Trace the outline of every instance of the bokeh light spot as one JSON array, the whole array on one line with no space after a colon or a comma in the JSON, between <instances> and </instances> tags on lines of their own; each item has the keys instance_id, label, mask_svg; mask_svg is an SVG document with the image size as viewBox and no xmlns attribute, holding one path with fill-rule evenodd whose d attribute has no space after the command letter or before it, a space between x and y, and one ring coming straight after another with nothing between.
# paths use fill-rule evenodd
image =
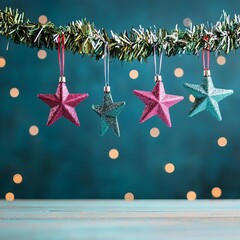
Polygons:
<instances>
[{"instance_id":1,"label":"bokeh light spot","mask_svg":"<svg viewBox=\"0 0 240 240\"><path fill-rule=\"evenodd\" d=\"M18 97L19 96L19 92L18 88L12 88L10 91L10 96L14 98Z\"/></svg>"},{"instance_id":2,"label":"bokeh light spot","mask_svg":"<svg viewBox=\"0 0 240 240\"><path fill-rule=\"evenodd\" d=\"M12 192L8 192L7 194L6 192L5 199L8 201L14 201L15 196L14 195Z\"/></svg>"},{"instance_id":3,"label":"bokeh light spot","mask_svg":"<svg viewBox=\"0 0 240 240\"><path fill-rule=\"evenodd\" d=\"M184 72L182 68L176 68L174 71L174 75L179 78L181 78L184 74Z\"/></svg>"},{"instance_id":4,"label":"bokeh light spot","mask_svg":"<svg viewBox=\"0 0 240 240\"><path fill-rule=\"evenodd\" d=\"M139 75L138 71L136 70L131 70L129 73L129 77L132 79L137 79Z\"/></svg>"},{"instance_id":5,"label":"bokeh light spot","mask_svg":"<svg viewBox=\"0 0 240 240\"><path fill-rule=\"evenodd\" d=\"M220 65L224 65L226 62L226 58L223 56L218 56L217 59L217 63Z\"/></svg>"},{"instance_id":6,"label":"bokeh light spot","mask_svg":"<svg viewBox=\"0 0 240 240\"><path fill-rule=\"evenodd\" d=\"M183 21L184 26L186 27L190 27L192 22L190 18L185 18Z\"/></svg>"},{"instance_id":7,"label":"bokeh light spot","mask_svg":"<svg viewBox=\"0 0 240 240\"><path fill-rule=\"evenodd\" d=\"M225 137L221 137L217 139L219 140L217 142L220 147L225 147L227 144L227 139Z\"/></svg>"},{"instance_id":8,"label":"bokeh light spot","mask_svg":"<svg viewBox=\"0 0 240 240\"><path fill-rule=\"evenodd\" d=\"M13 177L13 182L17 184L20 184L22 182L22 178L23 179L21 174L15 174Z\"/></svg>"},{"instance_id":9,"label":"bokeh light spot","mask_svg":"<svg viewBox=\"0 0 240 240\"><path fill-rule=\"evenodd\" d=\"M30 127L29 130L29 134L33 136L36 136L39 132L39 128L36 126L34 125Z\"/></svg>"},{"instance_id":10,"label":"bokeh light spot","mask_svg":"<svg viewBox=\"0 0 240 240\"><path fill-rule=\"evenodd\" d=\"M37 54L38 58L42 60L46 58L47 56L47 52L44 50L39 50Z\"/></svg>"},{"instance_id":11,"label":"bokeh light spot","mask_svg":"<svg viewBox=\"0 0 240 240\"><path fill-rule=\"evenodd\" d=\"M193 103L195 101L195 97L191 94L189 96L189 101Z\"/></svg>"},{"instance_id":12,"label":"bokeh light spot","mask_svg":"<svg viewBox=\"0 0 240 240\"><path fill-rule=\"evenodd\" d=\"M218 198L221 197L222 193L222 190L218 187L214 187L211 191L211 193L214 198Z\"/></svg>"},{"instance_id":13,"label":"bokeh light spot","mask_svg":"<svg viewBox=\"0 0 240 240\"><path fill-rule=\"evenodd\" d=\"M158 128L155 127L150 130L150 134L153 138L157 138L159 136L160 132Z\"/></svg>"},{"instance_id":14,"label":"bokeh light spot","mask_svg":"<svg viewBox=\"0 0 240 240\"><path fill-rule=\"evenodd\" d=\"M46 24L48 20L46 16L44 15L39 16L39 20L38 18L39 23L44 24Z\"/></svg>"},{"instance_id":15,"label":"bokeh light spot","mask_svg":"<svg viewBox=\"0 0 240 240\"><path fill-rule=\"evenodd\" d=\"M134 199L134 194L130 192L129 192L125 194L124 199L127 201L133 201Z\"/></svg>"},{"instance_id":16,"label":"bokeh light spot","mask_svg":"<svg viewBox=\"0 0 240 240\"><path fill-rule=\"evenodd\" d=\"M116 149L111 149L109 152L109 156L111 159L115 159L118 158L119 154L118 150Z\"/></svg>"},{"instance_id":17,"label":"bokeh light spot","mask_svg":"<svg viewBox=\"0 0 240 240\"><path fill-rule=\"evenodd\" d=\"M167 163L165 166L165 171L168 173L173 173L175 170L175 166L171 163Z\"/></svg>"},{"instance_id":18,"label":"bokeh light spot","mask_svg":"<svg viewBox=\"0 0 240 240\"><path fill-rule=\"evenodd\" d=\"M0 57L0 68L2 68L6 65L6 61L4 57Z\"/></svg>"},{"instance_id":19,"label":"bokeh light spot","mask_svg":"<svg viewBox=\"0 0 240 240\"><path fill-rule=\"evenodd\" d=\"M187 198L187 200L191 201L196 200L197 196L197 194L193 191L189 191L186 196Z\"/></svg>"}]
</instances>

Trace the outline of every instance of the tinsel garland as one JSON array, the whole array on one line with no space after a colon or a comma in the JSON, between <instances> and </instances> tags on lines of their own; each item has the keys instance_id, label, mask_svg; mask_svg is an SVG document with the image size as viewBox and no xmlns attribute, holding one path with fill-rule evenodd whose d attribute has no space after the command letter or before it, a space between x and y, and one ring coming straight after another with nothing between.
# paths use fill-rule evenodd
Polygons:
<instances>
[{"instance_id":1,"label":"tinsel garland","mask_svg":"<svg viewBox=\"0 0 240 240\"><path fill-rule=\"evenodd\" d=\"M102 58L104 46L107 41L109 45L110 56L113 60L115 58L120 60L131 61L135 59L139 61L147 60L153 53L154 44L160 53L164 49L164 54L170 57L179 54L191 53L196 55L200 50L209 46L211 51L217 54L221 52L229 53L231 51L240 47L240 16L235 14L233 19L223 11L221 18L215 25L207 26L203 24L197 25L192 25L184 30L182 30L176 25L175 29L171 30L163 29L158 29L154 26L146 29L139 27L139 29L132 28L130 31L126 31L117 34L112 31L108 34L104 28L100 30L95 27L94 24L89 22L85 19L69 23L67 26L56 27L53 23L49 21L45 24L37 23L32 22L24 17L24 14L7 7L4 11L0 10L0 35L5 36L16 44L24 44L31 48L35 48L57 49L57 44L55 40L58 36L64 32L66 41L65 46L66 50L81 54L86 54L97 59Z\"/></svg>"}]
</instances>

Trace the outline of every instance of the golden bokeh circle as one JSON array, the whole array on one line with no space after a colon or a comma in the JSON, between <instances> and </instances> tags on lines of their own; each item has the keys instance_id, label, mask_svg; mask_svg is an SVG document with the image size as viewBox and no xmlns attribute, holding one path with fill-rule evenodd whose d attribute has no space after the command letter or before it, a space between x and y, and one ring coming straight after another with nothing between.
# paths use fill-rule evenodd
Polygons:
<instances>
[{"instance_id":1,"label":"golden bokeh circle","mask_svg":"<svg viewBox=\"0 0 240 240\"><path fill-rule=\"evenodd\" d=\"M39 50L37 54L38 58L42 60L46 58L47 56L47 52L44 50Z\"/></svg>"},{"instance_id":2,"label":"golden bokeh circle","mask_svg":"<svg viewBox=\"0 0 240 240\"><path fill-rule=\"evenodd\" d=\"M222 190L218 187L214 187L211 191L211 193L214 198L218 198L221 197L222 193Z\"/></svg>"},{"instance_id":3,"label":"golden bokeh circle","mask_svg":"<svg viewBox=\"0 0 240 240\"><path fill-rule=\"evenodd\" d=\"M6 61L4 57L0 57L0 68L2 68L6 65Z\"/></svg>"},{"instance_id":4,"label":"golden bokeh circle","mask_svg":"<svg viewBox=\"0 0 240 240\"><path fill-rule=\"evenodd\" d=\"M19 96L19 92L18 88L12 88L10 91L10 96L14 98L18 97Z\"/></svg>"},{"instance_id":5,"label":"golden bokeh circle","mask_svg":"<svg viewBox=\"0 0 240 240\"><path fill-rule=\"evenodd\" d=\"M36 126L34 125L30 127L29 130L29 134L33 136L36 136L39 132L39 128Z\"/></svg>"},{"instance_id":6,"label":"golden bokeh circle","mask_svg":"<svg viewBox=\"0 0 240 240\"><path fill-rule=\"evenodd\" d=\"M7 192L9 193L6 193L5 197L6 201L14 201L15 196L14 195L12 192Z\"/></svg>"},{"instance_id":7,"label":"golden bokeh circle","mask_svg":"<svg viewBox=\"0 0 240 240\"><path fill-rule=\"evenodd\" d=\"M193 103L195 101L195 97L191 94L189 96L189 101Z\"/></svg>"},{"instance_id":8,"label":"golden bokeh circle","mask_svg":"<svg viewBox=\"0 0 240 240\"><path fill-rule=\"evenodd\" d=\"M39 20L38 18L39 23L44 24L46 24L48 20L46 16L44 15L39 16Z\"/></svg>"},{"instance_id":9,"label":"golden bokeh circle","mask_svg":"<svg viewBox=\"0 0 240 240\"><path fill-rule=\"evenodd\" d=\"M115 159L118 158L119 154L118 150L116 149L111 149L109 152L109 156L111 159Z\"/></svg>"},{"instance_id":10,"label":"golden bokeh circle","mask_svg":"<svg viewBox=\"0 0 240 240\"><path fill-rule=\"evenodd\" d=\"M154 127L150 130L150 133L151 137L156 138L160 135L160 132L158 128Z\"/></svg>"},{"instance_id":11,"label":"golden bokeh circle","mask_svg":"<svg viewBox=\"0 0 240 240\"><path fill-rule=\"evenodd\" d=\"M187 198L187 200L191 201L196 200L197 196L197 194L193 191L189 191L186 196Z\"/></svg>"},{"instance_id":12,"label":"golden bokeh circle","mask_svg":"<svg viewBox=\"0 0 240 240\"><path fill-rule=\"evenodd\" d=\"M17 184L20 184L21 183L23 179L21 174L15 174L13 177L13 182Z\"/></svg>"},{"instance_id":13,"label":"golden bokeh circle","mask_svg":"<svg viewBox=\"0 0 240 240\"><path fill-rule=\"evenodd\" d=\"M173 173L175 170L175 166L171 163L167 163L165 166L165 171L168 173Z\"/></svg>"},{"instance_id":14,"label":"golden bokeh circle","mask_svg":"<svg viewBox=\"0 0 240 240\"><path fill-rule=\"evenodd\" d=\"M134 199L134 194L130 192L129 192L125 194L124 199L127 201L133 201Z\"/></svg>"},{"instance_id":15,"label":"golden bokeh circle","mask_svg":"<svg viewBox=\"0 0 240 240\"><path fill-rule=\"evenodd\" d=\"M139 74L137 70L132 70L129 72L129 76L131 79L135 79L134 80L138 78Z\"/></svg>"},{"instance_id":16,"label":"golden bokeh circle","mask_svg":"<svg viewBox=\"0 0 240 240\"><path fill-rule=\"evenodd\" d=\"M219 140L217 142L220 147L225 147L227 144L227 139L225 137L221 137L217 139Z\"/></svg>"},{"instance_id":17,"label":"golden bokeh circle","mask_svg":"<svg viewBox=\"0 0 240 240\"><path fill-rule=\"evenodd\" d=\"M223 56L218 56L217 59L217 63L220 65L224 65L226 62L226 58Z\"/></svg>"},{"instance_id":18,"label":"golden bokeh circle","mask_svg":"<svg viewBox=\"0 0 240 240\"><path fill-rule=\"evenodd\" d=\"M179 78L181 78L184 74L184 72L182 68L176 68L174 71L174 75Z\"/></svg>"}]
</instances>

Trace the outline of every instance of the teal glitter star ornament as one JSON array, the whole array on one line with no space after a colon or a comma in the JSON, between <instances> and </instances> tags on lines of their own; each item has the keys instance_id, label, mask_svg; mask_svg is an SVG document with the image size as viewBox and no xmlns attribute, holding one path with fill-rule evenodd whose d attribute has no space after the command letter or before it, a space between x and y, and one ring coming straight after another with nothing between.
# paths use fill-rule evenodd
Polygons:
<instances>
[{"instance_id":1,"label":"teal glitter star ornament","mask_svg":"<svg viewBox=\"0 0 240 240\"><path fill-rule=\"evenodd\" d=\"M191 117L205 110L209 111L218 121L222 120L220 109L218 103L219 102L225 98L233 94L233 90L215 88L213 84L212 79L210 75L210 70L206 70L205 72L204 70L204 79L201 85L197 85L193 84L185 83L184 86L189 92L191 94L195 97L195 100L189 114L190 118Z\"/></svg>"},{"instance_id":2,"label":"teal glitter star ornament","mask_svg":"<svg viewBox=\"0 0 240 240\"><path fill-rule=\"evenodd\" d=\"M101 136L105 135L105 134L109 128L109 126L118 137L120 136L120 131L117 117L120 113L125 105L125 102L113 102L113 100L110 91L110 86L105 86L104 89L103 105L92 105L92 109L99 115L101 119L100 134Z\"/></svg>"},{"instance_id":3,"label":"teal glitter star ornament","mask_svg":"<svg viewBox=\"0 0 240 240\"><path fill-rule=\"evenodd\" d=\"M124 106L125 106L125 102L113 102L113 100L110 92L109 75L109 67L110 51L108 41L104 46L104 53L103 57L104 61L104 81L105 79L104 91L103 104L101 105L92 105L92 109L100 116L101 120L100 135L104 136L108 129L111 128L115 134L119 137L120 135L120 131L117 117L121 112Z\"/></svg>"}]
</instances>

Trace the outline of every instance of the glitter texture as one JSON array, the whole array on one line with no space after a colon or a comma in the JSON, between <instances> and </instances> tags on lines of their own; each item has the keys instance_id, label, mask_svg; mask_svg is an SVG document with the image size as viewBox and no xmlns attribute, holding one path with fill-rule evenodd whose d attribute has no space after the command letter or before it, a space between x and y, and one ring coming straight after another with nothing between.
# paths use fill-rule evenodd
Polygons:
<instances>
[{"instance_id":1,"label":"glitter texture","mask_svg":"<svg viewBox=\"0 0 240 240\"><path fill-rule=\"evenodd\" d=\"M51 125L63 116L78 126L80 126L80 122L79 122L75 108L76 106L88 97L88 94L69 94L66 84L63 82L59 82L57 90L55 94L39 94L38 97L44 102L51 107L51 108L47 124L47 127Z\"/></svg>"},{"instance_id":2,"label":"glitter texture","mask_svg":"<svg viewBox=\"0 0 240 240\"><path fill-rule=\"evenodd\" d=\"M92 105L92 109L101 117L101 122L100 135L103 136L107 131L109 127L112 129L117 136L120 136L120 131L118 122L117 117L120 113L125 105L125 102L116 102L114 103L110 92L104 92L103 103L103 105Z\"/></svg>"},{"instance_id":3,"label":"glitter texture","mask_svg":"<svg viewBox=\"0 0 240 240\"><path fill-rule=\"evenodd\" d=\"M184 97L180 96L166 94L165 91L163 83L161 81L157 82L152 92L134 90L134 94L142 101L143 101L146 106L145 107L142 115L140 121L141 124L150 118L156 115L169 127L171 127L171 120L169 110L170 107L176 104L184 99Z\"/></svg>"},{"instance_id":4,"label":"glitter texture","mask_svg":"<svg viewBox=\"0 0 240 240\"><path fill-rule=\"evenodd\" d=\"M219 102L225 98L233 94L233 90L231 90L215 88L213 84L212 79L209 75L208 77L205 77L201 85L197 85L186 83L185 82L184 86L188 91L191 94L195 97L195 100L189 114L190 118L191 117L205 110L209 111L218 121L222 120L221 114L218 103Z\"/></svg>"}]
</instances>

